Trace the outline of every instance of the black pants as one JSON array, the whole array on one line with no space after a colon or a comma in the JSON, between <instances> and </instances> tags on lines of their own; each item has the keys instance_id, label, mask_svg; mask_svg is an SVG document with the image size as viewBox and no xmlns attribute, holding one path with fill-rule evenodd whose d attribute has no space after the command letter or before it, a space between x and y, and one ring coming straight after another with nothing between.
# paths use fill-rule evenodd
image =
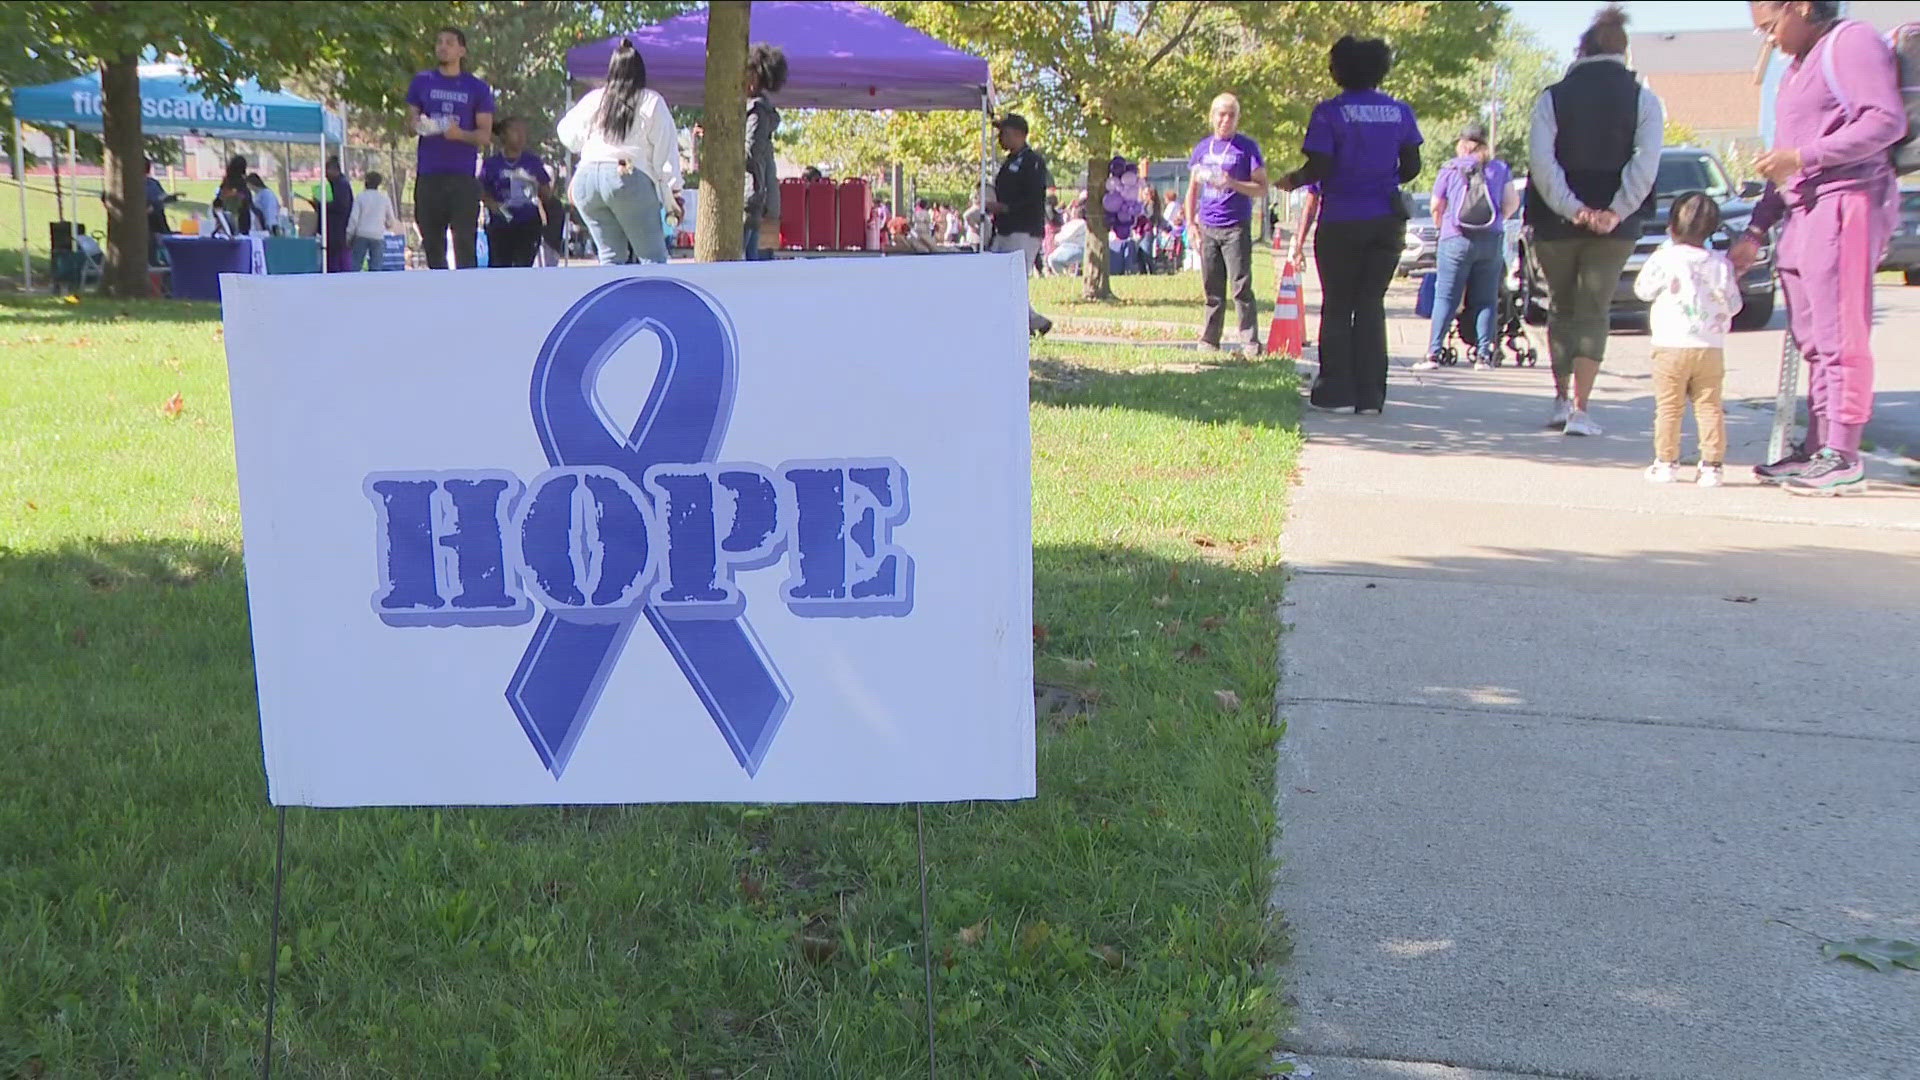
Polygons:
<instances>
[{"instance_id":1,"label":"black pants","mask_svg":"<svg viewBox=\"0 0 1920 1080\"><path fill-rule=\"evenodd\" d=\"M488 267L533 267L542 236L542 222L537 218L523 220L493 219L486 229L489 249Z\"/></svg>"},{"instance_id":2,"label":"black pants","mask_svg":"<svg viewBox=\"0 0 1920 1080\"><path fill-rule=\"evenodd\" d=\"M420 230L427 262L430 268L445 269L449 265L444 238L451 229L454 264L460 268L475 268L478 264L476 250L479 210L479 186L476 176L455 174L429 174L416 177L415 220Z\"/></svg>"},{"instance_id":3,"label":"black pants","mask_svg":"<svg viewBox=\"0 0 1920 1080\"><path fill-rule=\"evenodd\" d=\"M1321 222L1315 234L1314 249L1321 290L1321 313L1319 335L1319 371L1309 394L1313 404L1326 408L1382 409L1385 401L1387 382L1387 351L1384 298L1403 248L1406 221L1396 215L1368 220Z\"/></svg>"},{"instance_id":4,"label":"black pants","mask_svg":"<svg viewBox=\"0 0 1920 1080\"><path fill-rule=\"evenodd\" d=\"M1229 284L1237 310L1239 331L1245 341L1257 344L1259 340L1256 329L1256 303L1252 282L1252 241L1249 223L1226 227L1200 226L1201 265L1206 303L1206 316L1202 334L1203 341L1213 345L1220 344Z\"/></svg>"}]
</instances>

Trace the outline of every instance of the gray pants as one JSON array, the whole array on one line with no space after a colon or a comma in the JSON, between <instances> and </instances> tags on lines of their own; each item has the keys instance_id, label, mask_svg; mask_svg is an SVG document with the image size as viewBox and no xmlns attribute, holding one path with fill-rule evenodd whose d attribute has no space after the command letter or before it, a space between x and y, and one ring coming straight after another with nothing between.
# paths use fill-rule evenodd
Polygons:
<instances>
[{"instance_id":1,"label":"gray pants","mask_svg":"<svg viewBox=\"0 0 1920 1080\"><path fill-rule=\"evenodd\" d=\"M1252 241L1250 224L1244 223L1236 226L1222 227L1204 226L1200 228L1200 254L1206 305L1206 318L1201 337L1207 344L1218 346L1221 340L1229 282L1237 309L1239 334L1247 342L1258 348L1256 300L1252 283Z\"/></svg>"},{"instance_id":2,"label":"gray pants","mask_svg":"<svg viewBox=\"0 0 1920 1080\"><path fill-rule=\"evenodd\" d=\"M1030 276L1041 245L1041 238L1029 233L995 234L988 250L994 252L1017 252L1023 255L1025 268ZM1028 312L1029 330L1034 331L1046 323L1045 319L1030 307Z\"/></svg>"},{"instance_id":3,"label":"gray pants","mask_svg":"<svg viewBox=\"0 0 1920 1080\"><path fill-rule=\"evenodd\" d=\"M570 183L570 193L589 229L601 266L634 263L667 263L668 257L661 200L654 179L635 167L622 174L616 164L609 162L581 164Z\"/></svg>"}]
</instances>

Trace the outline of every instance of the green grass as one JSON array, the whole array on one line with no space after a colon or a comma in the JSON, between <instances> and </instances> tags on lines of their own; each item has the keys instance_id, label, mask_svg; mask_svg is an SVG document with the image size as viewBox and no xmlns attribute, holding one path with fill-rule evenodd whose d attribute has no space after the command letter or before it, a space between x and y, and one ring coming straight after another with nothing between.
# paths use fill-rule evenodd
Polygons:
<instances>
[{"instance_id":1,"label":"green grass","mask_svg":"<svg viewBox=\"0 0 1920 1080\"><path fill-rule=\"evenodd\" d=\"M1280 1022L1271 969L1280 943L1269 918L1278 537L1297 441L1295 376L1285 364L1199 365L1183 350L1042 347L1033 379L1039 798L928 808L943 1074L958 1077L1262 1077ZM274 819L264 799L219 326L210 306L0 298L0 641L0 710L8 737L0 788L0 1077L233 1077L259 1067ZM913 810L904 807L656 807L290 811L278 1040L284 1077L911 1077L925 1072Z\"/></svg>"},{"instance_id":2,"label":"green grass","mask_svg":"<svg viewBox=\"0 0 1920 1080\"><path fill-rule=\"evenodd\" d=\"M1182 331L1184 337L1196 336L1204 311L1204 297L1200 275L1196 270L1166 275L1123 275L1110 278L1114 301L1089 301L1082 299L1083 282L1079 277L1063 276L1035 277L1029 285L1033 306L1057 320L1104 320L1176 323L1193 329ZM1271 314L1276 285L1271 249L1257 244L1253 258L1254 289L1262 321ZM1263 321L1259 328L1263 335L1266 328ZM1125 332L1109 328L1107 332Z\"/></svg>"},{"instance_id":3,"label":"green grass","mask_svg":"<svg viewBox=\"0 0 1920 1080\"><path fill-rule=\"evenodd\" d=\"M49 251L49 223L67 216L62 203L56 202L51 176L30 175L27 180L26 239L32 256L35 287L43 291L50 274ZM20 280L22 226L18 185L10 176L0 177L0 279ZM106 211L98 196L102 179L96 175L80 178L80 197L73 211L74 220L105 241ZM217 180L181 180L176 183L162 182L170 193L178 192L184 199L206 204L219 186ZM181 216L179 210L170 210L169 218L177 223ZM63 188L71 201L71 187Z\"/></svg>"}]
</instances>

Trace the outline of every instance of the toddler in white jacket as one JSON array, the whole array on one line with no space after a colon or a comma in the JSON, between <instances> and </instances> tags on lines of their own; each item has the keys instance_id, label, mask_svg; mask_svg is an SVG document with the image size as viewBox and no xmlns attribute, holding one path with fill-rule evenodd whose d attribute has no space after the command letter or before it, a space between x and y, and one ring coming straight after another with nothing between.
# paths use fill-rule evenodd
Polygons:
<instances>
[{"instance_id":1,"label":"toddler in white jacket","mask_svg":"<svg viewBox=\"0 0 1920 1080\"><path fill-rule=\"evenodd\" d=\"M1725 428L1722 398L1725 372L1724 343L1732 319L1741 306L1736 275L1727 256L1706 246L1721 224L1718 204L1697 190L1677 197L1670 210L1669 239L1650 255L1635 280L1635 295L1651 304L1649 317L1653 360L1653 386L1656 403L1654 462L1645 472L1647 481L1673 483L1679 461L1682 415L1687 401L1692 402L1701 456L1696 482L1706 488L1724 483Z\"/></svg>"}]
</instances>

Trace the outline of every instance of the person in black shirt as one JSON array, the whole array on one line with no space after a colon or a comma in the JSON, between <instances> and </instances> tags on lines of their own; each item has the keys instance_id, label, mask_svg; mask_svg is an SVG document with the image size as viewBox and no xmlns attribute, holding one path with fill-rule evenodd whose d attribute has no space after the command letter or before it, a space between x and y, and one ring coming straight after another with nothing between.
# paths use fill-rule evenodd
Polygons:
<instances>
[{"instance_id":1,"label":"person in black shirt","mask_svg":"<svg viewBox=\"0 0 1920 1080\"><path fill-rule=\"evenodd\" d=\"M987 250L995 252L1017 252L1023 254L1025 267L1031 274L1045 231L1047 189L1051 186L1046 160L1027 144L1028 124L1024 117L1010 112L996 123L1000 146L1009 153L995 178L993 198L984 207L991 216L992 238ZM1052 322L1029 307L1029 332L1043 336L1051 330Z\"/></svg>"}]
</instances>

